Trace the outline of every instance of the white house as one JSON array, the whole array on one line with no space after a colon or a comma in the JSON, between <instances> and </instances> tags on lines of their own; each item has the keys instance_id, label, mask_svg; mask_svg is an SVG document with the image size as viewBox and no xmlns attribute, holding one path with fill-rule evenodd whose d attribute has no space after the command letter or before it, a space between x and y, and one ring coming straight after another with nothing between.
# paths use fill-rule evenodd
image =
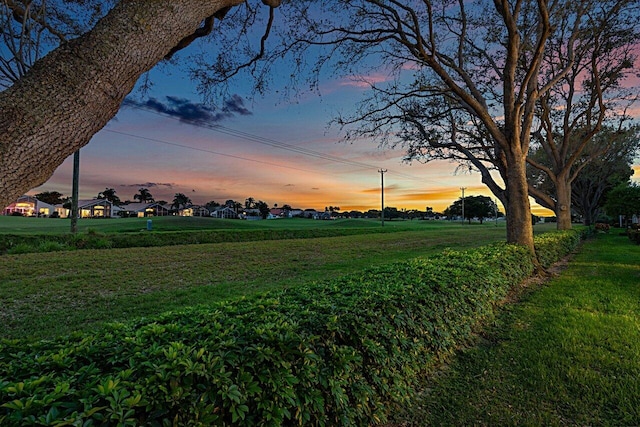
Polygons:
<instances>
[{"instance_id":1,"label":"white house","mask_svg":"<svg viewBox=\"0 0 640 427\"><path fill-rule=\"evenodd\" d=\"M103 199L93 199L89 200L78 200L78 218L110 218L113 214L113 204L109 200ZM56 205L55 210L61 218L66 218L71 216L71 209L63 207L62 205Z\"/></svg>"},{"instance_id":2,"label":"white house","mask_svg":"<svg viewBox=\"0 0 640 427\"><path fill-rule=\"evenodd\" d=\"M32 196L23 195L15 202L11 204L2 211L2 215L9 215L20 214L24 216L49 216L56 211L55 206L43 202Z\"/></svg>"},{"instance_id":3,"label":"white house","mask_svg":"<svg viewBox=\"0 0 640 427\"><path fill-rule=\"evenodd\" d=\"M120 208L125 212L127 216L147 217L158 216L166 216L170 215L170 210L167 206L156 203L131 203L124 205Z\"/></svg>"},{"instance_id":4,"label":"white house","mask_svg":"<svg viewBox=\"0 0 640 427\"><path fill-rule=\"evenodd\" d=\"M239 219L238 218L238 214L232 209L226 206L222 206L211 212L210 216L214 218Z\"/></svg>"}]
</instances>

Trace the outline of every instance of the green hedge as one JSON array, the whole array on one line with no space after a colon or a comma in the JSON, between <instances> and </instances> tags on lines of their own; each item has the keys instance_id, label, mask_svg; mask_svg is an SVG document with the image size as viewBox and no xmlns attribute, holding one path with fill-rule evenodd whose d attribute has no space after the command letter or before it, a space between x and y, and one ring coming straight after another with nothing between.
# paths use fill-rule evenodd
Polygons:
<instances>
[{"instance_id":1,"label":"green hedge","mask_svg":"<svg viewBox=\"0 0 640 427\"><path fill-rule=\"evenodd\" d=\"M434 364L469 339L474 329L494 315L494 309L513 285L531 274L534 267L531 254L522 247L498 244L462 252L445 250L440 256L390 264L332 281L309 284L244 300L176 312L128 324L115 324L97 332L29 344L9 340L0 343L0 425L295 425L366 425L382 422L413 395L421 378ZM578 243L580 232L552 233L537 240L538 249L546 261L565 254Z\"/></svg>"}]
</instances>

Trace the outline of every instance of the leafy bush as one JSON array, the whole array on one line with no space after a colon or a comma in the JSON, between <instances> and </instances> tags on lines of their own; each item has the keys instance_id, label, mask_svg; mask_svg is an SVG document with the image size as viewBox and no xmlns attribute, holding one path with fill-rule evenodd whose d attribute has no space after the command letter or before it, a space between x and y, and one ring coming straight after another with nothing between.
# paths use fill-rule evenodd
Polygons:
<instances>
[{"instance_id":1,"label":"leafy bush","mask_svg":"<svg viewBox=\"0 0 640 427\"><path fill-rule=\"evenodd\" d=\"M539 260L543 267L548 267L555 262L572 251L578 244L589 232L588 227L578 227L577 229L545 233L535 237L535 242L536 252Z\"/></svg>"},{"instance_id":2,"label":"leafy bush","mask_svg":"<svg viewBox=\"0 0 640 427\"><path fill-rule=\"evenodd\" d=\"M68 250L68 246L62 243L54 241L44 241L39 244L37 248L37 252L50 252Z\"/></svg>"},{"instance_id":3,"label":"leafy bush","mask_svg":"<svg viewBox=\"0 0 640 427\"><path fill-rule=\"evenodd\" d=\"M37 252L37 249L33 246L27 243L19 243L7 249L7 253L10 254L21 254L26 253Z\"/></svg>"},{"instance_id":4,"label":"leafy bush","mask_svg":"<svg viewBox=\"0 0 640 427\"><path fill-rule=\"evenodd\" d=\"M335 280L313 283L248 299L189 309L127 324L113 324L97 332L32 343L17 340L0 342L0 424L5 425L184 425L364 425L385 421L394 408L409 400L423 374L472 336L473 330L493 316L495 308L512 286L532 273L534 266L531 253L522 247L498 244L462 252L447 250L437 257L416 259L375 268ZM563 256L579 242L579 231L546 236L536 242L550 262L552 254Z\"/></svg>"}]
</instances>

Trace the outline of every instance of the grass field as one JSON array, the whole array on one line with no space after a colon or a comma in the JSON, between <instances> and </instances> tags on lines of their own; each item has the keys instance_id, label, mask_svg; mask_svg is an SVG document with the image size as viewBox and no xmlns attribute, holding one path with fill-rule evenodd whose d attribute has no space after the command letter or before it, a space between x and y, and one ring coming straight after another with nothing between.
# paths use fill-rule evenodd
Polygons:
<instances>
[{"instance_id":1,"label":"grass field","mask_svg":"<svg viewBox=\"0 0 640 427\"><path fill-rule=\"evenodd\" d=\"M450 367L437 376L406 417L406 421L420 425L541 425L550 426L573 425L593 425L628 426L640 424L640 298L640 246L631 244L628 239L612 233L587 242L562 274L540 288L526 295L522 303L508 306L493 329L482 338L478 346L463 352Z\"/></svg>"},{"instance_id":2,"label":"grass field","mask_svg":"<svg viewBox=\"0 0 640 427\"><path fill-rule=\"evenodd\" d=\"M322 221L298 218L256 221L217 219L202 217L189 217L168 216L164 217L140 218L94 219L78 219L78 232L85 232L91 230L103 233L116 233L137 232L146 230L148 218L152 221L153 232L232 229L236 230L259 229L299 229L322 228L380 228L380 220L352 219L344 219L332 221ZM70 219L39 218L0 216L0 234L57 234L70 233ZM413 229L420 228L427 224L434 225L435 221L385 221L385 227L395 229ZM449 225L456 227L459 223L438 222L439 225ZM498 224L504 228L504 220Z\"/></svg>"},{"instance_id":3,"label":"grass field","mask_svg":"<svg viewBox=\"0 0 640 427\"><path fill-rule=\"evenodd\" d=\"M35 339L90 329L103 322L119 321L151 315L183 307L250 295L255 293L356 272L367 266L436 253L446 247L461 248L477 246L505 239L505 229L491 224L469 226L444 222L422 221L386 222L387 233L375 233L381 227L377 221L355 220L337 221L287 220L250 222L213 220L208 218L170 218L161 218L158 228L175 229L182 223L184 228L199 229L213 226L240 227L370 227L373 234L325 238L191 245L145 248L90 250L0 256L0 322L3 326L0 338L24 338ZM20 228L20 232L53 233L39 225L64 220L3 217L0 224L4 230ZM141 221L137 219L125 220L87 220L87 226L100 231L123 232L134 228L138 231Z\"/></svg>"},{"instance_id":4,"label":"grass field","mask_svg":"<svg viewBox=\"0 0 640 427\"><path fill-rule=\"evenodd\" d=\"M424 384L424 390L396 421L400 425L640 425L640 246L631 244L627 238L612 234L588 240L561 274L542 284L533 284L521 293L519 302L505 306L493 324L479 336L475 346L462 350ZM356 272L368 266L436 253L447 247L464 248L504 240L505 227L491 224L471 226L436 222L387 222L388 232L379 234L379 223L372 221L263 221L256 223L191 218L157 220L159 231L196 230L212 227L354 227L371 228L371 234L318 238L121 249L89 250L0 256L0 338L40 339L95 328L104 322L134 319L178 308L224 300ZM59 233L67 230L39 229L42 219L20 218L0 222L2 233ZM82 225L100 232L117 233L140 230L141 220L134 219L121 222L93 220ZM555 228L551 224L535 228L539 232Z\"/></svg>"}]
</instances>

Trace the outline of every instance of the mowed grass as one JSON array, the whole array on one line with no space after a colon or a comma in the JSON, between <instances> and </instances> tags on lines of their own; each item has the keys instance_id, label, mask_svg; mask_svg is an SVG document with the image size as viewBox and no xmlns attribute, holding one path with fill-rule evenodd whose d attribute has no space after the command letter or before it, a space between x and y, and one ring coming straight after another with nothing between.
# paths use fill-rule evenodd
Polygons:
<instances>
[{"instance_id":1,"label":"mowed grass","mask_svg":"<svg viewBox=\"0 0 640 427\"><path fill-rule=\"evenodd\" d=\"M631 244L627 238L613 235L598 235L597 239L588 241L561 275L554 278L540 289L525 296L522 303L508 306L493 330L481 339L480 345L464 352L446 369L435 377L405 419L413 425L485 425L489 426L528 425L560 426L565 425L640 425L640 246Z\"/></svg>"},{"instance_id":2,"label":"mowed grass","mask_svg":"<svg viewBox=\"0 0 640 427\"><path fill-rule=\"evenodd\" d=\"M190 217L166 216L164 217L96 219L79 219L77 226L79 232L86 232L90 230L102 233L121 233L146 231L148 219L152 220L152 231L157 232L201 230L226 230L279 229L344 228L362 228L377 229L381 228L380 220L370 219L343 219L331 221L323 221L299 218L256 221L217 219L205 217ZM0 234L61 234L70 232L70 219L35 218L26 217L0 216ZM384 227L394 230L400 229L404 230L422 228L426 225L435 225L436 221L414 221L386 221ZM439 226L448 225L455 227L460 223L451 223L438 221ZM504 228L504 221L500 221L500 226Z\"/></svg>"},{"instance_id":3,"label":"mowed grass","mask_svg":"<svg viewBox=\"0 0 640 427\"><path fill-rule=\"evenodd\" d=\"M127 321L189 306L252 295L256 293L338 276L359 271L366 267L434 253L446 247L462 248L478 246L505 239L505 228L491 225L469 225L415 221L409 225L398 222L398 232L379 233L327 238L191 245L147 248L89 250L0 256L0 263L0 338L17 338L36 339L89 330L109 321ZM309 221L301 223L330 224L335 222ZM232 221L242 226L243 221ZM207 218L208 223L218 223Z\"/></svg>"}]
</instances>

